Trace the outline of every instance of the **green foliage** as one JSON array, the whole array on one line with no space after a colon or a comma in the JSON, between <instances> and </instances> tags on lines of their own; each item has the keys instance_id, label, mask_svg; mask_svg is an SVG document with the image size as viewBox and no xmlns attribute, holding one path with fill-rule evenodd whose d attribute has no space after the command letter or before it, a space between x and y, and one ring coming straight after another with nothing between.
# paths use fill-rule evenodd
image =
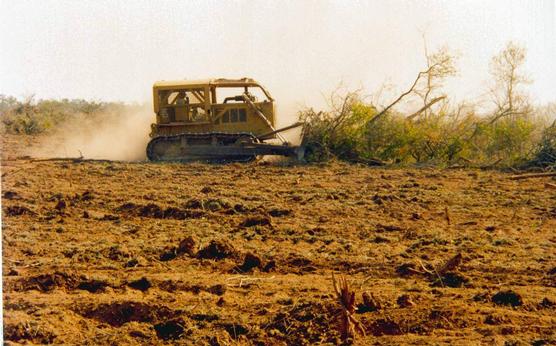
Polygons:
<instances>
[{"instance_id":1,"label":"green foliage","mask_svg":"<svg viewBox=\"0 0 556 346\"><path fill-rule=\"evenodd\" d=\"M1 131L5 133L30 135L53 131L60 124L78 116L92 116L103 113L107 111L119 111L127 107L121 103L112 103L88 101L78 99L74 100L40 100L35 102L32 97L24 101L20 101L13 97L9 96L0 95L0 107Z\"/></svg>"},{"instance_id":2,"label":"green foliage","mask_svg":"<svg viewBox=\"0 0 556 346\"><path fill-rule=\"evenodd\" d=\"M508 165L514 165L530 159L534 148L538 142L539 138L538 134L542 125L530 117L521 117L517 118L503 118L494 123L478 124L477 133L473 140L475 147L473 154L478 158L484 161L502 162Z\"/></svg>"},{"instance_id":3,"label":"green foliage","mask_svg":"<svg viewBox=\"0 0 556 346\"><path fill-rule=\"evenodd\" d=\"M546 128L543 132L542 137L533 159L532 164L543 167L556 167L556 122L551 125L551 126Z\"/></svg>"},{"instance_id":4,"label":"green foliage","mask_svg":"<svg viewBox=\"0 0 556 346\"><path fill-rule=\"evenodd\" d=\"M356 93L350 93L344 97L341 101L337 98L332 100L332 110L325 112L316 112L312 108L299 112L299 119L305 123L302 131L303 139L302 143L306 148L306 156L309 161L325 161L334 156L341 157L347 160L354 161L365 160L365 154L364 140L365 132L365 125L376 113L375 108L369 105L364 104Z\"/></svg>"},{"instance_id":5,"label":"green foliage","mask_svg":"<svg viewBox=\"0 0 556 346\"><path fill-rule=\"evenodd\" d=\"M391 114L368 124L366 129L367 151L370 155L385 161L389 161L398 163L447 162L455 161L466 147L462 137L470 133L469 119L462 121L455 121L451 115L441 113L439 114L432 114L426 118L415 121L406 120L402 114Z\"/></svg>"},{"instance_id":6,"label":"green foliage","mask_svg":"<svg viewBox=\"0 0 556 346\"><path fill-rule=\"evenodd\" d=\"M447 104L435 112L409 120L402 114L390 111L385 115L375 119L377 112L373 105L364 103L356 94L350 94L342 101L343 107L332 107L332 111L318 112L311 109L300 112L300 119L305 122L302 143L308 147L308 161L324 161L334 157L347 161L372 163L381 162L405 164L420 163L430 163L444 165L459 163L469 163L479 165L518 165L532 159L541 139L542 132L547 123L532 115L526 115L518 117L505 117L491 123L484 117L480 117L470 110L461 115L461 109L450 109ZM543 155L554 155L556 139L545 134Z\"/></svg>"}]
</instances>

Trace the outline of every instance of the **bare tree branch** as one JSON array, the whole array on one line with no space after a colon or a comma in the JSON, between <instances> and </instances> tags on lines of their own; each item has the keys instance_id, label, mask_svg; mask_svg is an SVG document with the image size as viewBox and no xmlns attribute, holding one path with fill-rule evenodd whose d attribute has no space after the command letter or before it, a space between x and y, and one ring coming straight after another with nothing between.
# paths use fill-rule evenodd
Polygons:
<instances>
[{"instance_id":1,"label":"bare tree branch","mask_svg":"<svg viewBox=\"0 0 556 346\"><path fill-rule=\"evenodd\" d=\"M424 111L428 109L435 104L440 101L447 98L446 97L445 95L433 99L427 104L417 111L407 117L406 116L406 120L411 120L420 114Z\"/></svg>"},{"instance_id":2,"label":"bare tree branch","mask_svg":"<svg viewBox=\"0 0 556 346\"><path fill-rule=\"evenodd\" d=\"M398 96L398 98L396 99L370 120L369 123L373 123L385 114L394 106L399 102L405 97L412 93L414 90L421 77L431 71L437 64L430 66L427 70L419 72L416 78L410 88L405 92Z\"/></svg>"}]
</instances>

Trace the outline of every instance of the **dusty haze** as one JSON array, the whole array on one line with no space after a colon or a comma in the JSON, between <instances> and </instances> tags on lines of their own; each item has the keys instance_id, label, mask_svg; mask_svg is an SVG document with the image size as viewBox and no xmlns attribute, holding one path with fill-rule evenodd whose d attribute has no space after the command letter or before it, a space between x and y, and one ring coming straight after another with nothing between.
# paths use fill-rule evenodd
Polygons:
<instances>
[{"instance_id":1,"label":"dusty haze","mask_svg":"<svg viewBox=\"0 0 556 346\"><path fill-rule=\"evenodd\" d=\"M122 110L117 109L104 111L93 115L79 114L68 122L63 124L52 133L41 138L39 144L29 154L34 157L77 157L82 156L87 159L102 159L128 161L137 161L146 159L145 149L149 139L150 125L154 120L151 108L146 106L129 106Z\"/></svg>"}]
</instances>

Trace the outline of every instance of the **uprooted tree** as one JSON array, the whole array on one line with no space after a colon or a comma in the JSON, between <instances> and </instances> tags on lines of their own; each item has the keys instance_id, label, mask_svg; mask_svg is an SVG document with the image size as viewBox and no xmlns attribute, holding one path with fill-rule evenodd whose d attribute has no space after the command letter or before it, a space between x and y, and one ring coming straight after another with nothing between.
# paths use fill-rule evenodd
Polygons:
<instances>
[{"instance_id":1,"label":"uprooted tree","mask_svg":"<svg viewBox=\"0 0 556 346\"><path fill-rule=\"evenodd\" d=\"M365 103L359 92L350 92L343 95L336 92L331 95L329 103L331 106L329 111L316 112L313 108L300 112L300 119L306 123L303 132L303 141L308 149L308 159L318 161L335 156L349 161L373 164L381 164L385 161L405 161L409 158L419 161L445 155L452 156L449 149L440 154L439 143L446 141L435 135L429 136L425 130L430 122L438 122L437 111L432 112L432 107L442 101L443 105L439 110L443 112L447 105L447 97L441 90L446 79L458 72L455 65L456 57L445 47L444 47L432 53L425 49L426 68L418 73L412 84L380 110L373 104ZM395 106L410 98L419 98L424 105L407 117L395 110ZM454 132L446 126L444 133ZM463 108L460 107L457 112L459 117Z\"/></svg>"},{"instance_id":2,"label":"uprooted tree","mask_svg":"<svg viewBox=\"0 0 556 346\"><path fill-rule=\"evenodd\" d=\"M477 103L465 101L459 103L451 102L442 87L445 81L456 74L456 58L446 47L431 53L425 50L426 64L424 69L418 73L412 84L385 106L378 106L379 101L372 103L366 102L359 92L333 93L330 98L330 109L326 111L305 110L300 112L300 117L305 123L303 130L303 143L307 148L308 160L320 161L335 157L343 160L370 164L426 162L440 164L493 165L519 165L532 161L539 149L541 138L545 138L544 143L550 143L547 119L556 116L553 112L546 116L541 116L538 108L532 107L524 87L530 82L523 68L526 55L525 49L511 42L492 60L491 69L493 82L489 91L495 106L491 109L481 108ZM409 100L418 100L421 104L420 108L408 114L400 112L397 106ZM543 153L548 152L545 144Z\"/></svg>"}]
</instances>

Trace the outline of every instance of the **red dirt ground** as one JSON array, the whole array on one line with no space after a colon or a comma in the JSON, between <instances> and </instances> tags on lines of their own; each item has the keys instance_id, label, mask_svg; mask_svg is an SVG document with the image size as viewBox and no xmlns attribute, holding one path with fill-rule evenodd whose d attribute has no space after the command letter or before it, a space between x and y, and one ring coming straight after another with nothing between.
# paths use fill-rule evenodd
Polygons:
<instances>
[{"instance_id":1,"label":"red dirt ground","mask_svg":"<svg viewBox=\"0 0 556 346\"><path fill-rule=\"evenodd\" d=\"M540 345L556 343L556 191L544 186L551 178L510 181L506 172L470 170L375 168L337 163L318 165L294 165L283 162L221 165L136 163L84 161L36 161L19 157L34 142L32 137L5 136L2 154L2 196L4 337L8 344L65 344L306 345L340 343L336 318L340 307L332 287L332 273L345 276L356 294L356 314L367 335L355 338L355 344L465 344ZM452 266L442 267L456 256Z\"/></svg>"}]
</instances>

